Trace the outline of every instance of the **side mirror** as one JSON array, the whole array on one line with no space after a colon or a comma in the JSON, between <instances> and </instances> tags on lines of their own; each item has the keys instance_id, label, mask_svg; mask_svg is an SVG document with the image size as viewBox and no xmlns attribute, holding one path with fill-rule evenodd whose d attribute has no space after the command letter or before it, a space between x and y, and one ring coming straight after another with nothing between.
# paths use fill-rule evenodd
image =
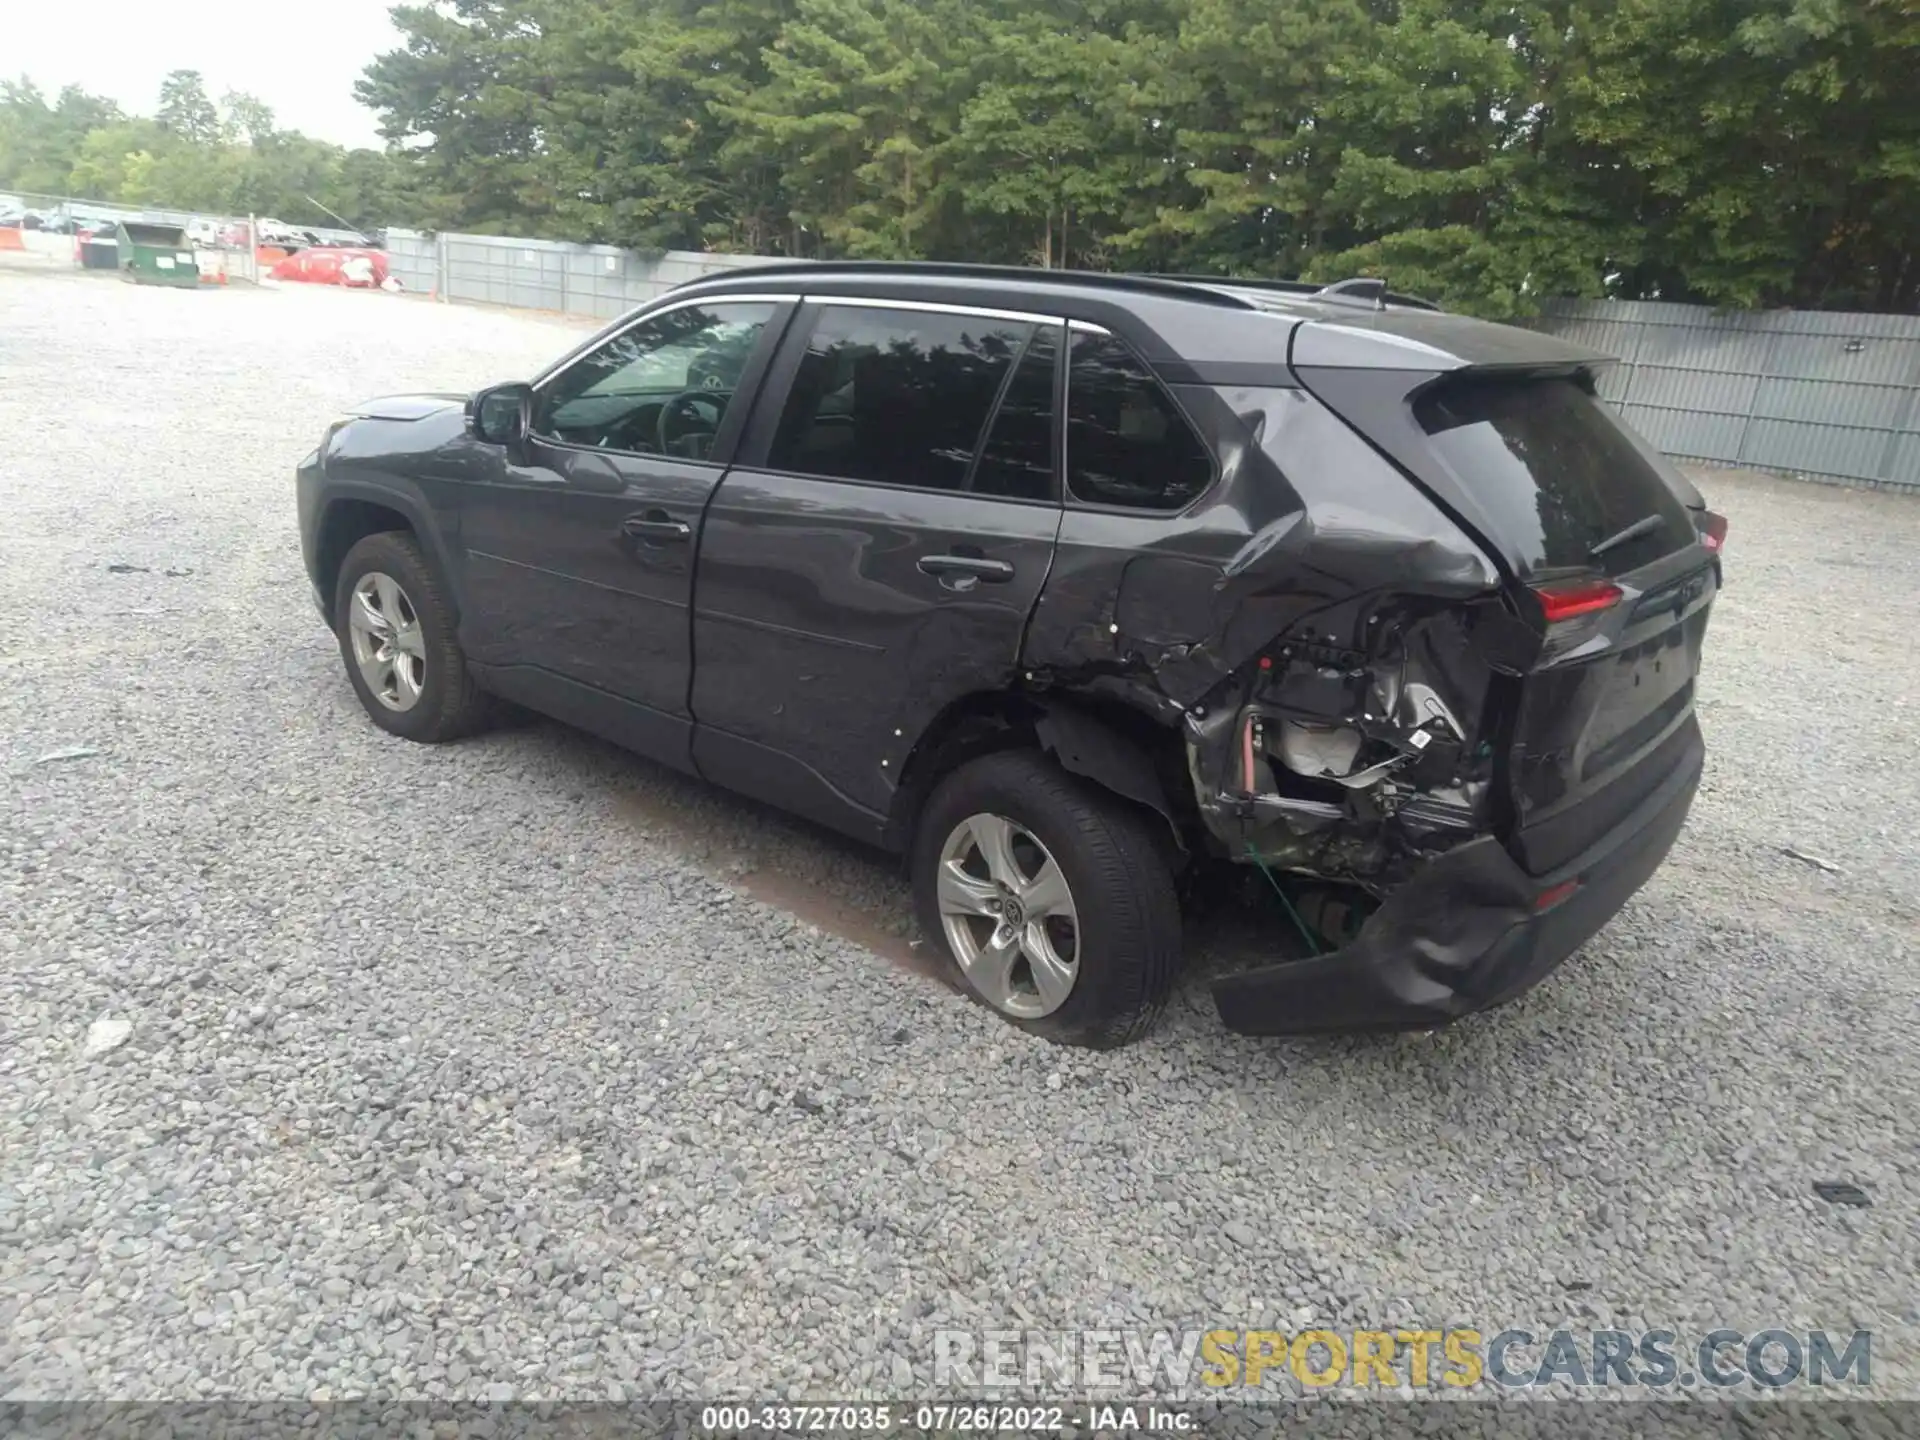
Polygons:
<instances>
[{"instance_id":1,"label":"side mirror","mask_svg":"<svg viewBox=\"0 0 1920 1440\"><path fill-rule=\"evenodd\" d=\"M467 431L475 438L485 443L501 445L517 453L529 433L532 407L532 388L525 383L513 382L490 387L477 392L468 399L465 411Z\"/></svg>"}]
</instances>

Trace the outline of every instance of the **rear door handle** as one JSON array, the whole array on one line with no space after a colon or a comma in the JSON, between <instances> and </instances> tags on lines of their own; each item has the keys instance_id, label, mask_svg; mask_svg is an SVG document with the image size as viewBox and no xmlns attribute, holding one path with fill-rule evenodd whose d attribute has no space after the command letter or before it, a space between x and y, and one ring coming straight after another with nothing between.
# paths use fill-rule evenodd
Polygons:
<instances>
[{"instance_id":1,"label":"rear door handle","mask_svg":"<svg viewBox=\"0 0 1920 1440\"><path fill-rule=\"evenodd\" d=\"M642 514L626 517L621 526L623 534L631 538L658 543L686 542L691 536L691 528L687 523L674 520L662 510L650 510Z\"/></svg>"},{"instance_id":2,"label":"rear door handle","mask_svg":"<svg viewBox=\"0 0 1920 1440\"><path fill-rule=\"evenodd\" d=\"M990 583L1006 583L1015 576L1014 566L1009 562L980 556L960 554L934 554L920 557L917 563L919 570L926 574L939 577L950 576L969 577L975 580Z\"/></svg>"}]
</instances>

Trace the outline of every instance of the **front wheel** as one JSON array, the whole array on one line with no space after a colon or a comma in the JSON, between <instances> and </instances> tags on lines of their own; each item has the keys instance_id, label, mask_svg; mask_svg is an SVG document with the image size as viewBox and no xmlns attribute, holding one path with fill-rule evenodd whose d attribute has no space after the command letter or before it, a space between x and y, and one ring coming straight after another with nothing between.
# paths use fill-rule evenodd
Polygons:
<instances>
[{"instance_id":1,"label":"front wheel","mask_svg":"<svg viewBox=\"0 0 1920 1440\"><path fill-rule=\"evenodd\" d=\"M1124 1045L1145 1034L1167 1001L1181 956L1180 921L1173 880L1151 828L1158 819L1098 787L1072 776L1035 752L1018 751L982 756L941 781L919 818L912 865L916 907L922 930L948 953L975 997L1021 1027L1058 1042L1104 1049Z\"/></svg>"},{"instance_id":2,"label":"front wheel","mask_svg":"<svg viewBox=\"0 0 1920 1440\"><path fill-rule=\"evenodd\" d=\"M388 732L426 744L460 738L483 727L490 715L488 699L472 681L456 638L453 610L414 536L401 531L369 535L354 545L343 561L336 586L334 611L336 632L351 683L370 718Z\"/></svg>"}]
</instances>

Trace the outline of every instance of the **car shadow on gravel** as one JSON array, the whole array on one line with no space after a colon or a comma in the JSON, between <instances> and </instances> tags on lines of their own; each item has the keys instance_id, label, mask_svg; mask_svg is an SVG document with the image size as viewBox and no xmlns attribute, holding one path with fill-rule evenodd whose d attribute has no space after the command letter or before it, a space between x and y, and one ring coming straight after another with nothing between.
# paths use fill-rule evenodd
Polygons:
<instances>
[{"instance_id":1,"label":"car shadow on gravel","mask_svg":"<svg viewBox=\"0 0 1920 1440\"><path fill-rule=\"evenodd\" d=\"M529 716L516 729L566 769L576 771L580 789L609 786L615 812L635 835L664 845L719 883L830 935L863 947L891 964L950 990L962 989L952 965L918 936L909 886L900 860L770 805L695 779L560 723ZM1203 1010L1213 1024L1208 982L1226 972L1303 955L1302 943L1270 893L1252 883L1212 887L1204 906L1189 909L1185 925L1187 960L1170 1010Z\"/></svg>"}]
</instances>

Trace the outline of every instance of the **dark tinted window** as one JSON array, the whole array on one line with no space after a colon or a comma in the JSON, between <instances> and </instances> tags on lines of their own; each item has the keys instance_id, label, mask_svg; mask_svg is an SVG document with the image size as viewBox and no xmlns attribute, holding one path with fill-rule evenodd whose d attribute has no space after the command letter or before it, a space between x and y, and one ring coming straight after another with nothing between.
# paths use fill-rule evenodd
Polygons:
<instances>
[{"instance_id":1,"label":"dark tinted window","mask_svg":"<svg viewBox=\"0 0 1920 1440\"><path fill-rule=\"evenodd\" d=\"M1054 423L1059 336L1055 327L1036 330L1005 389L969 488L980 494L1029 499L1051 499L1054 492L1055 446Z\"/></svg>"},{"instance_id":2,"label":"dark tinted window","mask_svg":"<svg viewBox=\"0 0 1920 1440\"><path fill-rule=\"evenodd\" d=\"M976 317L875 308L827 307L821 312L783 410L768 458L772 469L948 491L964 488L990 410L1034 326Z\"/></svg>"},{"instance_id":3,"label":"dark tinted window","mask_svg":"<svg viewBox=\"0 0 1920 1440\"><path fill-rule=\"evenodd\" d=\"M1651 459L1601 403L1571 379L1461 380L1417 400L1415 414L1448 466L1498 518L1504 539L1514 542L1533 570L1598 565L1606 574L1625 574L1693 541L1694 535L1686 510ZM1650 515L1661 522L1644 535L1591 558L1592 547Z\"/></svg>"},{"instance_id":4,"label":"dark tinted window","mask_svg":"<svg viewBox=\"0 0 1920 1440\"><path fill-rule=\"evenodd\" d=\"M535 399L534 432L571 443L642 453L664 453L690 459L704 459L732 399L734 389L775 307L762 301L680 307L642 322L579 358L547 384Z\"/></svg>"},{"instance_id":5,"label":"dark tinted window","mask_svg":"<svg viewBox=\"0 0 1920 1440\"><path fill-rule=\"evenodd\" d=\"M1186 506L1208 486L1213 476L1212 460L1205 446L1143 363L1116 338L1076 333L1072 342L1067 413L1067 459L1070 488L1076 497L1087 502L1156 510L1174 510Z\"/></svg>"}]
</instances>

